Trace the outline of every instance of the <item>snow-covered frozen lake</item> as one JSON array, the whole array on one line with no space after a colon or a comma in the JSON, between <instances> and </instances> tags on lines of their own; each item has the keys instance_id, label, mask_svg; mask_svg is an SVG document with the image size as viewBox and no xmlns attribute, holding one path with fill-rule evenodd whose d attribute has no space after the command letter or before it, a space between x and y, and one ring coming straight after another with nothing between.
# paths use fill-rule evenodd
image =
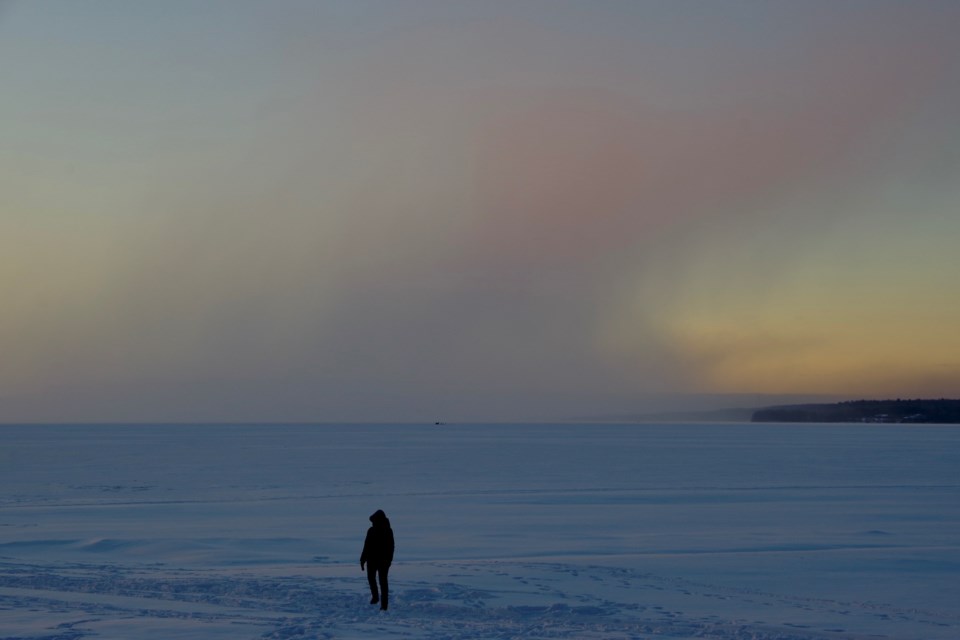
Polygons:
<instances>
[{"instance_id":1,"label":"snow-covered frozen lake","mask_svg":"<svg viewBox=\"0 0 960 640\"><path fill-rule=\"evenodd\" d=\"M682 638L810 640L828 638L960 639L960 427L907 425L562 425L1 426L0 442L0 639L105 640L381 638ZM370 512L384 508L394 527L398 550L391 576L391 610L385 614L372 607L358 560Z\"/></svg>"}]
</instances>

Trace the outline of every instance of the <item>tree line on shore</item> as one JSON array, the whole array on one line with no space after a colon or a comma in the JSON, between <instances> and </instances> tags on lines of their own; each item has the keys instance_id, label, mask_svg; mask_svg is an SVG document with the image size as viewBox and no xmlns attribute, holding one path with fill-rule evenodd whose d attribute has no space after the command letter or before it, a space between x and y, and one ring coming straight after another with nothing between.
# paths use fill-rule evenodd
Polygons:
<instances>
[{"instance_id":1,"label":"tree line on shore","mask_svg":"<svg viewBox=\"0 0 960 640\"><path fill-rule=\"evenodd\" d=\"M931 399L858 400L824 404L806 404L771 406L755 410L752 417L752 422L855 422L878 423L922 423L955 424L960 423L960 399Z\"/></svg>"}]
</instances>

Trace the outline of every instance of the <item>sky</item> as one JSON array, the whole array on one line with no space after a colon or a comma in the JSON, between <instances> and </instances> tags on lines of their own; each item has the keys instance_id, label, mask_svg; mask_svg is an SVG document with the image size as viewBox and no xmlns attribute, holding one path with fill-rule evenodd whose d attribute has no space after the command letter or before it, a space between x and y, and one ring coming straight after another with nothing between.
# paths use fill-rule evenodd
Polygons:
<instances>
[{"instance_id":1,"label":"sky","mask_svg":"<svg viewBox=\"0 0 960 640\"><path fill-rule=\"evenodd\" d=\"M0 13L0 422L548 420L764 403L783 398L959 397L960 391L960 46L960 3L941 1L447 0L6 1Z\"/></svg>"}]
</instances>

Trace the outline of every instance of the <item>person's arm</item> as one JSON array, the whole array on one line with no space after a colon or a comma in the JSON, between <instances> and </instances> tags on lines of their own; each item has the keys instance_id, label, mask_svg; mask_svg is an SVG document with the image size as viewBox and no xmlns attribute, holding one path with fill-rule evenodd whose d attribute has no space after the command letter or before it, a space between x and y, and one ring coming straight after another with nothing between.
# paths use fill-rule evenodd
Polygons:
<instances>
[{"instance_id":1,"label":"person's arm","mask_svg":"<svg viewBox=\"0 0 960 640\"><path fill-rule=\"evenodd\" d=\"M393 560L395 547L394 538L393 534L392 529L388 529L387 544L387 563L391 564Z\"/></svg>"},{"instance_id":2,"label":"person's arm","mask_svg":"<svg viewBox=\"0 0 960 640\"><path fill-rule=\"evenodd\" d=\"M360 561L361 570L364 570L366 561L367 561L370 549L371 536L372 532L372 528L368 530L365 539L363 549L361 554Z\"/></svg>"}]
</instances>

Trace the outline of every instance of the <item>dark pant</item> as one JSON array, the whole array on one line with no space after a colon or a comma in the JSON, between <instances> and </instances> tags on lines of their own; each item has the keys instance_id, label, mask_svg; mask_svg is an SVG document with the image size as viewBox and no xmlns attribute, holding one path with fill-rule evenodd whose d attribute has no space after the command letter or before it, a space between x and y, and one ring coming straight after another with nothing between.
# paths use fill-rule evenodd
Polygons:
<instances>
[{"instance_id":1,"label":"dark pant","mask_svg":"<svg viewBox=\"0 0 960 640\"><path fill-rule=\"evenodd\" d=\"M375 603L378 599L382 609L386 610L388 607L388 573L390 565L377 565L367 562L367 576L373 600ZM377 585L379 580L379 593Z\"/></svg>"}]
</instances>

